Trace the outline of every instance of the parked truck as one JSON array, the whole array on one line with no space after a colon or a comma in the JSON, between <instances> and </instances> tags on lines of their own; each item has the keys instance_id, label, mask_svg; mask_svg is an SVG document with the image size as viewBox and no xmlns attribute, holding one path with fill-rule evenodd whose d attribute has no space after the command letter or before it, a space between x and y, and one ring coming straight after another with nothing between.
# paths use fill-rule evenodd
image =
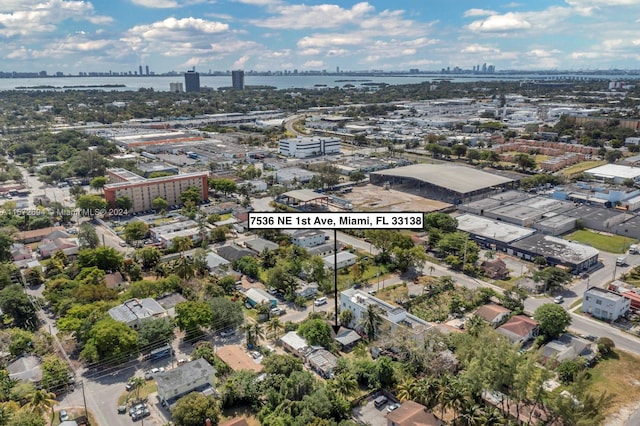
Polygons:
<instances>
[{"instance_id":1,"label":"parked truck","mask_svg":"<svg viewBox=\"0 0 640 426\"><path fill-rule=\"evenodd\" d=\"M638 254L638 246L637 244L633 244L629 246L629 254Z\"/></svg>"},{"instance_id":2,"label":"parked truck","mask_svg":"<svg viewBox=\"0 0 640 426\"><path fill-rule=\"evenodd\" d=\"M621 256L616 258L616 265L619 266L623 266L627 264L627 259L625 256Z\"/></svg>"}]
</instances>

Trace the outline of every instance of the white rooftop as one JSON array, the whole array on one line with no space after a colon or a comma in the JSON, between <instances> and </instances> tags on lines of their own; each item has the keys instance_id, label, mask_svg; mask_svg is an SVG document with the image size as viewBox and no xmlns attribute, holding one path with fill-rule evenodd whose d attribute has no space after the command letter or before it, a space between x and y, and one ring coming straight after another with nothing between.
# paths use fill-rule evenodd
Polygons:
<instances>
[{"instance_id":1,"label":"white rooftop","mask_svg":"<svg viewBox=\"0 0 640 426\"><path fill-rule=\"evenodd\" d=\"M594 176L601 177L607 179L612 179L616 178L625 179L631 179L640 178L640 167L634 167L615 164L607 164L588 170L585 172Z\"/></svg>"}]
</instances>

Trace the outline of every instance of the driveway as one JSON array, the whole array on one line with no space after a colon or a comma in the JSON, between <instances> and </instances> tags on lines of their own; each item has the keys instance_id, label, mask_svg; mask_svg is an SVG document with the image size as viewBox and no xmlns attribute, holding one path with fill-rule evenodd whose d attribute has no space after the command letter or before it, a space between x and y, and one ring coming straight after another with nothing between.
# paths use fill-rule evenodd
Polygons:
<instances>
[{"instance_id":1,"label":"driveway","mask_svg":"<svg viewBox=\"0 0 640 426\"><path fill-rule=\"evenodd\" d=\"M352 410L352 415L359 423L374 426L387 426L386 409L388 404L392 403L392 401L386 402L388 403L379 408L375 407L374 400L377 394L375 394L367 400L365 405L360 405Z\"/></svg>"}]
</instances>

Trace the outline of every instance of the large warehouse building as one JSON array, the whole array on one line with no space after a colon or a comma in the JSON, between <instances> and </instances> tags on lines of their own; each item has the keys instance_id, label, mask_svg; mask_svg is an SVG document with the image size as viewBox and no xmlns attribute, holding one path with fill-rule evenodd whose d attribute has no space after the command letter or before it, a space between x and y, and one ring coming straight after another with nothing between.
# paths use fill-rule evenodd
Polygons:
<instances>
[{"instance_id":1,"label":"large warehouse building","mask_svg":"<svg viewBox=\"0 0 640 426\"><path fill-rule=\"evenodd\" d=\"M497 175L473 168L454 164L416 164L413 165L378 171L370 173L370 180L372 184L381 185L388 185L394 189L409 192L426 197L455 204L466 202L479 198L485 194L515 187L515 180L507 177Z\"/></svg>"},{"instance_id":2,"label":"large warehouse building","mask_svg":"<svg viewBox=\"0 0 640 426\"><path fill-rule=\"evenodd\" d=\"M208 173L204 172L191 173L148 179L124 169L109 169L107 173L111 183L104 185L105 198L111 208L115 208L117 199L124 196L132 201L131 213L153 209L153 200L158 197L164 198L170 205L181 204L180 195L190 187L197 187L200 191L202 201L208 199Z\"/></svg>"}]
</instances>

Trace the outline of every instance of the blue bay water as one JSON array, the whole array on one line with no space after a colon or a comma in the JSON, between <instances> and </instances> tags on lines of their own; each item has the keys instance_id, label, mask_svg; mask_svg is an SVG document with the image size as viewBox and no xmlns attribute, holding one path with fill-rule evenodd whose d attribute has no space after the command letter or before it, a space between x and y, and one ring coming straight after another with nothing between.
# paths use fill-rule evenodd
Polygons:
<instances>
[{"instance_id":1,"label":"blue bay water","mask_svg":"<svg viewBox=\"0 0 640 426\"><path fill-rule=\"evenodd\" d=\"M437 74L401 74L377 76L323 75L299 75L275 76L245 75L245 86L270 86L279 89L309 89L327 87L342 87L348 84L358 87L372 83L393 85L414 84L447 80L455 82L544 80L552 81L569 78L586 80L591 79L625 81L632 81L640 79L640 74L626 75L584 74L498 74L472 74L467 75ZM125 87L106 87L102 90L131 90L135 91L142 88L158 91L169 91L170 83L179 82L184 83L184 78L181 74L173 76L115 76L93 77L56 77L34 78L0 78L0 91L9 90L14 90L20 87L52 86L58 90L62 90L66 87L78 89L89 86L120 85ZM215 89L232 86L231 76L214 76L200 74L200 86Z\"/></svg>"}]
</instances>

